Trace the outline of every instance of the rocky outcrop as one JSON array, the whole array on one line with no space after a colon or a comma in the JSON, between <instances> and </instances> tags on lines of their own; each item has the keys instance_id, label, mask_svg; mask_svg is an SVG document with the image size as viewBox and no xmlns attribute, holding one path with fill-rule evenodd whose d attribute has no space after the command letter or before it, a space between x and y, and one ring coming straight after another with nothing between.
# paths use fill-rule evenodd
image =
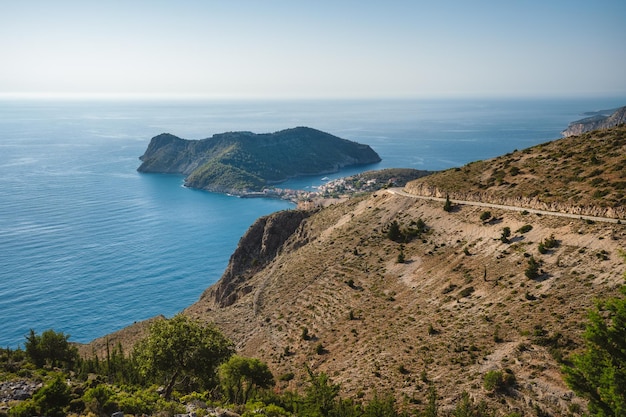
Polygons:
<instances>
[{"instance_id":1,"label":"rocky outcrop","mask_svg":"<svg viewBox=\"0 0 626 417\"><path fill-rule=\"evenodd\" d=\"M600 114L570 123L567 129L561 132L564 137L575 136L590 131L602 129L607 129L621 124L626 123L626 106L618 109L610 115L602 115Z\"/></svg>"},{"instance_id":2,"label":"rocky outcrop","mask_svg":"<svg viewBox=\"0 0 626 417\"><path fill-rule=\"evenodd\" d=\"M31 398L35 391L42 387L42 383L24 380L18 380L14 381L9 381L0 383L0 404L6 404L10 401L22 401Z\"/></svg>"},{"instance_id":3,"label":"rocky outcrop","mask_svg":"<svg viewBox=\"0 0 626 417\"><path fill-rule=\"evenodd\" d=\"M271 215L259 218L248 230L240 240L235 252L231 255L228 266L219 281L208 289L202 294L202 299L210 299L216 306L223 307L231 305L238 299L252 290L247 284L248 279L271 262L283 248L288 240L295 235L297 238L290 249L294 249L307 243L307 237L297 232L301 227L302 222L313 212L297 210L289 210L275 213Z\"/></svg>"}]
</instances>

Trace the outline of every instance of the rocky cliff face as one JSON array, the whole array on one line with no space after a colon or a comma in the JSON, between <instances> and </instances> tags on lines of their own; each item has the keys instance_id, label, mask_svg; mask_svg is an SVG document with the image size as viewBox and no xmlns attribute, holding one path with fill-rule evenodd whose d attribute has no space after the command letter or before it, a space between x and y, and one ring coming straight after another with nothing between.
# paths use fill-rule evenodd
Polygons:
<instances>
[{"instance_id":1,"label":"rocky cliff face","mask_svg":"<svg viewBox=\"0 0 626 417\"><path fill-rule=\"evenodd\" d=\"M301 224L312 213L306 211L290 210L275 213L258 219L248 230L240 240L237 248L231 256L226 270L221 278L216 284L205 291L202 298L220 307L225 307L233 304L241 297L251 291L252 287L248 284L247 280L270 263L292 236L296 235L296 247L307 243L307 238L297 231L301 228Z\"/></svg>"},{"instance_id":2,"label":"rocky cliff face","mask_svg":"<svg viewBox=\"0 0 626 417\"><path fill-rule=\"evenodd\" d=\"M606 116L602 115L597 115L574 122L569 125L567 129L561 133L565 137L579 135L586 132L602 129L607 129L621 124L626 123L626 106L619 109L610 115Z\"/></svg>"}]
</instances>

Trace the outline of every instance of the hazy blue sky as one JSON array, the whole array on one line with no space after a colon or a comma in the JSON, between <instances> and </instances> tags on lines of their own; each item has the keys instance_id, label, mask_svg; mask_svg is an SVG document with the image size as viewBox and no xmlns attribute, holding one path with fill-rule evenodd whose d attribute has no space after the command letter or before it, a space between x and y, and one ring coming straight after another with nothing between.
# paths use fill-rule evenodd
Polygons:
<instances>
[{"instance_id":1,"label":"hazy blue sky","mask_svg":"<svg viewBox=\"0 0 626 417\"><path fill-rule=\"evenodd\" d=\"M382 97L622 95L626 93L626 0L564 0L436 1L320 0L312 1L282 0L165 1L151 0L74 0L0 0L0 94L24 93L190 95L217 97Z\"/></svg>"}]
</instances>

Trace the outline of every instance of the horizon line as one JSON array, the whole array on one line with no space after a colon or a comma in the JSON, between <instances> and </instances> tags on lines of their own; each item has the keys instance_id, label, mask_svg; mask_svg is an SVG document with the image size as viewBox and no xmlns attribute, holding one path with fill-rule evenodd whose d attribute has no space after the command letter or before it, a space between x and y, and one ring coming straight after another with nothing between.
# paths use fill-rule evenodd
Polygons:
<instances>
[{"instance_id":1,"label":"horizon line","mask_svg":"<svg viewBox=\"0 0 626 417\"><path fill-rule=\"evenodd\" d=\"M505 94L481 93L457 93L386 95L347 95L343 96L323 95L235 95L172 93L99 93L92 92L84 93L50 92L0 92L0 100L40 100L83 101L89 100L98 101L160 101L165 100L188 101L310 101L325 100L329 101L336 100L411 100L466 99L562 99L585 98L626 98L626 91L624 92L579 92L546 94L515 93Z\"/></svg>"}]
</instances>

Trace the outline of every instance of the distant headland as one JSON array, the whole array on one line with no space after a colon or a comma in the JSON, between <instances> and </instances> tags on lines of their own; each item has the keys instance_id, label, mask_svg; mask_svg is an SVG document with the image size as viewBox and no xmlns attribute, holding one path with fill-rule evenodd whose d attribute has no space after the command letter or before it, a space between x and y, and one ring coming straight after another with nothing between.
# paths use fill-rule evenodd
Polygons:
<instances>
[{"instance_id":1,"label":"distant headland","mask_svg":"<svg viewBox=\"0 0 626 417\"><path fill-rule=\"evenodd\" d=\"M214 135L210 138L199 140L186 140L167 133L161 134L153 138L144 154L140 157L141 163L138 172L167 173L186 175L185 186L195 188L241 196L261 191L267 187L297 176L316 175L331 173L348 166L373 164L381 161L380 157L370 146L351 141L308 127L298 127L273 133L257 134L250 132L228 132Z\"/></svg>"},{"instance_id":2,"label":"distant headland","mask_svg":"<svg viewBox=\"0 0 626 417\"><path fill-rule=\"evenodd\" d=\"M568 128L561 132L564 137L579 135L583 133L598 130L607 129L621 124L626 123L626 106L620 108L607 110L602 110L595 112L587 112L588 117L573 122L569 124Z\"/></svg>"}]
</instances>

